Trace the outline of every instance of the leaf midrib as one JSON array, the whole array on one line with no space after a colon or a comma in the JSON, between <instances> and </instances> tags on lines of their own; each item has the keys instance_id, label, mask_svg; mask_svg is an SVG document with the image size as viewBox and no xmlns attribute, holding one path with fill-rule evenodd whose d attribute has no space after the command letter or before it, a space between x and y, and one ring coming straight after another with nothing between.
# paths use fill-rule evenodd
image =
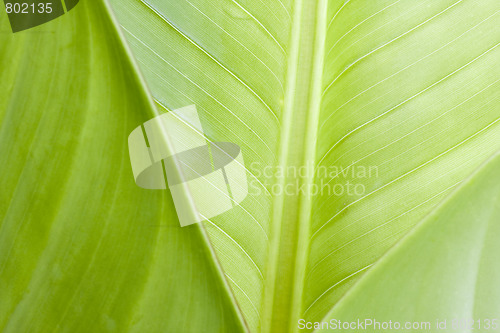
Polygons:
<instances>
[{"instance_id":1,"label":"leaf midrib","mask_svg":"<svg viewBox=\"0 0 500 333\"><path fill-rule=\"evenodd\" d=\"M286 81L286 87L280 144L278 169L290 166L309 168L311 162L315 161L321 98L325 39L327 24L327 0L321 0L313 5L309 2L296 0L294 6L294 12ZM307 192L289 196L283 193L274 198L271 225L271 239L262 309L262 332L297 332L296 323L302 312L302 299L304 280L310 236L311 194ZM294 184L298 179L285 174L275 180L283 190L287 184ZM313 184L315 175L307 170L305 177L298 177L299 186Z\"/></svg>"}]
</instances>

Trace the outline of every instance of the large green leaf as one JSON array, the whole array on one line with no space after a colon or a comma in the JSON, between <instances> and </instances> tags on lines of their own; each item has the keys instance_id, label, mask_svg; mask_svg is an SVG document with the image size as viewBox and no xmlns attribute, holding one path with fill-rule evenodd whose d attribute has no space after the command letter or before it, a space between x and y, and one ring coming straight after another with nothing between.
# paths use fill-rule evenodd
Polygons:
<instances>
[{"instance_id":1,"label":"large green leaf","mask_svg":"<svg viewBox=\"0 0 500 333\"><path fill-rule=\"evenodd\" d=\"M363 285L363 274L393 246L467 176L500 147L499 77L500 3L496 0L398 0L239 1L233 0L111 0L120 24L160 112L192 104L197 106L208 140L234 142L242 147L251 193L239 207L201 224L180 228L168 193L144 190L135 186L126 155L126 138L130 131L156 114L105 6L99 3L82 2L71 12L39 28L14 35L1 34L1 159L7 170L2 180L0 247L0 325L7 331L62 331L219 332L297 332L299 318L319 322L336 306L357 311L339 299L358 281L353 293L372 286L370 276ZM361 191L347 193L347 182L358 184ZM438 271L426 276L428 283L443 278ZM300 190L325 185L322 194ZM453 243L455 230L439 233ZM8 31L6 18L0 15L1 31ZM335 168L349 168L347 172L334 175ZM450 199L450 205L462 206L461 200ZM478 185L477 191L487 193L489 187ZM415 288L401 280L400 288ZM16 59L4 70L7 59ZM343 187L344 193L328 193ZM480 280L486 287L492 281Z\"/></svg>"},{"instance_id":2,"label":"large green leaf","mask_svg":"<svg viewBox=\"0 0 500 333\"><path fill-rule=\"evenodd\" d=\"M499 78L500 4L496 1L332 1L190 1L113 1L118 18L155 98L159 104L171 109L195 103L204 118L205 130L213 141L231 141L242 145L251 183L264 185L260 195L252 195L237 209L205 224L209 234L251 331L295 331L298 317L318 321L373 263L467 175L499 147ZM364 178L349 173L344 177L269 177L263 174L266 166L308 166L376 169L375 176ZM307 194L269 196L273 185L344 184L348 181L365 186L362 195L311 195Z\"/></svg>"}]
</instances>

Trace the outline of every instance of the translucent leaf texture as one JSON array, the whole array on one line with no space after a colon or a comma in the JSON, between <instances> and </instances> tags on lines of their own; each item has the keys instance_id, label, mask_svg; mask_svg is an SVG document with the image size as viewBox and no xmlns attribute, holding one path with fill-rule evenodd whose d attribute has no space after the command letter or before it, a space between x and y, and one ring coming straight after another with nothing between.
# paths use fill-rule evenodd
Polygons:
<instances>
[{"instance_id":1,"label":"translucent leaf texture","mask_svg":"<svg viewBox=\"0 0 500 333\"><path fill-rule=\"evenodd\" d=\"M500 182L491 180L500 178L500 154L497 154L463 184L407 236L382 259L375 266L358 285L356 285L325 319L335 318L344 321L350 321L360 318L377 318L378 321L423 322L431 320L432 330L437 331L435 318L442 323L446 320L447 332L457 331L459 326L468 320L467 326L472 326L470 320L474 319L473 330L499 332L497 316L500 308L500 291L498 283L500 272L498 264L500 228ZM381 328L370 330L374 332L385 332Z\"/></svg>"},{"instance_id":2,"label":"translucent leaf texture","mask_svg":"<svg viewBox=\"0 0 500 333\"><path fill-rule=\"evenodd\" d=\"M157 102L168 109L195 103L204 116L206 131L212 140L236 142L243 147L250 180L266 187L233 211L206 223L206 227L250 331L277 332L296 331L298 318L320 320L367 269L473 170L499 148L499 78L500 4L496 1L324 1L141 1L112 1L121 25ZM266 176L266 167L301 167L309 164L320 167L377 168L376 176L363 178L350 174L344 177L278 175ZM274 195L273 185L297 187L315 184L341 184L347 181L362 184L365 190L361 195L342 195L299 193Z\"/></svg>"},{"instance_id":3,"label":"translucent leaf texture","mask_svg":"<svg viewBox=\"0 0 500 333\"><path fill-rule=\"evenodd\" d=\"M8 332L28 331L251 332L296 332L298 318L316 322L338 313L348 316L365 306L379 307L381 316L389 314L388 302L352 301L367 288L375 296L381 289L372 276L410 264L394 259L403 247L410 253L422 246L414 234L400 242L390 255L384 255L490 156L500 149L500 27L500 3L496 0L369 0L268 0L110 0L123 32L122 39L105 5L85 0L63 17L22 34L1 34L0 159L7 170L2 177L0 247L0 328ZM192 104L197 106L208 140L234 142L242 148L251 191L241 206L201 224L180 228L168 191L146 191L135 186L128 162L126 137L133 129L157 114ZM427 218L416 231L435 226L439 238L454 245L475 220L465 219L455 230L445 212L431 222ZM429 293L450 276L421 266L414 268L429 285ZM495 223L483 214L494 209L495 201L470 201L482 226ZM485 181L472 181L480 199L495 189ZM455 192L446 202L447 210L459 209L464 205ZM478 300L496 279L493 275L490 280L478 279ZM346 174L292 171L348 169ZM401 294L416 290L400 276ZM363 191L346 193L346 182L360 185ZM472 253L484 244L480 241L467 243ZM325 192L313 193L300 189L324 186ZM2 31L8 31L6 17L0 15ZM418 300L410 298L399 301L410 306ZM376 170L365 177L356 171ZM492 182L498 182L498 174L491 170ZM344 193L331 193L338 184ZM498 261L492 255L484 265Z\"/></svg>"}]
</instances>

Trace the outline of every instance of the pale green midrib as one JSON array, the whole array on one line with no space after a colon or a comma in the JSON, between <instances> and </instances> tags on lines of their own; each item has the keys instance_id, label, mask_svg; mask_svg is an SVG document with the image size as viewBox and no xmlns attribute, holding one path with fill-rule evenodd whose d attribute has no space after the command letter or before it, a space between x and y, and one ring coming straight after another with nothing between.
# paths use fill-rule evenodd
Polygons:
<instances>
[{"instance_id":1,"label":"pale green midrib","mask_svg":"<svg viewBox=\"0 0 500 333\"><path fill-rule=\"evenodd\" d=\"M306 146L303 163L309 169L308 163L311 162L315 166L316 156L316 147L318 139L318 130L323 82L324 57L327 23L328 0L318 0L318 5L316 11L315 39L313 46L314 50L313 67L309 105L309 117L307 123L307 134L305 138L305 146ZM296 255L295 277L292 308L292 313L289 330L291 332L299 331L297 323L294 319L299 319L302 313L304 284L310 238L310 225L312 201L312 195L309 191L305 196L301 197L301 204L299 210L299 234ZM309 184L313 184L315 180L315 173L306 172L307 178L305 182Z\"/></svg>"},{"instance_id":2,"label":"pale green midrib","mask_svg":"<svg viewBox=\"0 0 500 333\"><path fill-rule=\"evenodd\" d=\"M288 62L285 99L279 151L279 168L285 168L289 165L307 166L308 161L315 161L321 95L325 36L326 30L327 0L320 0L312 6L310 2L296 0ZM309 246L309 230L311 207L311 194L307 193L293 196L278 195L274 199L273 204L271 242L269 254L262 308L262 332L294 332L298 329L297 322L302 312L302 299L305 270L307 263L307 250ZM308 171L307 176L299 178L299 185L314 183L314 175ZM284 176L276 179L282 190L286 183L294 182L296 178ZM293 210L285 210L291 206L297 208ZM310 62L313 66L301 66ZM287 286L286 291L278 286ZM305 104L305 108L301 110L301 104ZM277 274L283 270L286 274ZM306 93L301 94L301 87ZM297 148L297 140L301 141ZM291 274L287 275L287 269ZM308 78L301 81L303 77Z\"/></svg>"}]
</instances>

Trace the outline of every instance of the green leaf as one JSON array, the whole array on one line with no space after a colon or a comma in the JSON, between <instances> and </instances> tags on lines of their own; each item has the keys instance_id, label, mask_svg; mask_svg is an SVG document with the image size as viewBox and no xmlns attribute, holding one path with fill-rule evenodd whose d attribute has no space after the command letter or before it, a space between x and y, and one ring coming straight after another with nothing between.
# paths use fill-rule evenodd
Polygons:
<instances>
[{"instance_id":1,"label":"green leaf","mask_svg":"<svg viewBox=\"0 0 500 333\"><path fill-rule=\"evenodd\" d=\"M297 332L299 319L320 321L337 308L344 308L348 290L359 294L364 282L373 293L370 275L364 275L382 256L487 158L500 149L499 86L500 3L496 0L429 0L425 1L285 0L110 0L138 66L134 64L105 4L81 1L70 13L37 28L12 35L5 15L0 15L0 76L0 156L4 172L0 206L0 328L8 332L28 331L251 332ZM169 192L145 190L135 186L127 155L127 136L133 129L159 113L195 103L206 134L209 140L237 143L242 149L251 192L241 205L201 224L180 228ZM453 242L463 231L440 231L442 241ZM490 282L481 280L479 299ZM401 280L401 288L412 291L414 286ZM442 280L440 272L433 272L432 283ZM401 305L413 306L412 299L401 298ZM153 103L140 76L144 77L154 99ZM389 312L391 303L383 302L380 309ZM479 243L470 243L470 252L478 251ZM490 191L486 183L477 193Z\"/></svg>"},{"instance_id":2,"label":"green leaf","mask_svg":"<svg viewBox=\"0 0 500 333\"><path fill-rule=\"evenodd\" d=\"M500 332L498 314L500 310L500 289L498 285L500 270L498 263L500 228L500 160L500 154L497 154L469 178L449 197L444 201L407 236L384 256L326 317L325 322L333 319L350 322L354 321L375 318L380 322L399 322L402 326L407 323L425 323L430 322L429 331L451 332L460 330L460 325L465 325L460 331L471 331L467 327L482 331ZM385 332L386 330L371 325L368 330L372 332ZM438 323L443 330L437 329Z\"/></svg>"},{"instance_id":3,"label":"green leaf","mask_svg":"<svg viewBox=\"0 0 500 333\"><path fill-rule=\"evenodd\" d=\"M131 0L112 2L128 40L157 102L168 109L195 103L203 118L205 130L211 140L234 142L242 146L251 184L255 188L266 187L253 194L237 209L204 224L251 331L276 332L296 332L298 318L320 320L370 266L483 161L499 148L500 127L498 110L500 21L498 1L484 1L479 5L472 1L277 1L190 1ZM265 174L266 168L299 168L308 164L329 170L345 168L356 172L336 177L315 173L305 176ZM347 182L358 184L361 194L347 195L301 193L298 189L315 184L334 191L337 184L346 190ZM295 190L292 195L270 192L288 185ZM372 169L371 177L358 176L358 171Z\"/></svg>"}]
</instances>

